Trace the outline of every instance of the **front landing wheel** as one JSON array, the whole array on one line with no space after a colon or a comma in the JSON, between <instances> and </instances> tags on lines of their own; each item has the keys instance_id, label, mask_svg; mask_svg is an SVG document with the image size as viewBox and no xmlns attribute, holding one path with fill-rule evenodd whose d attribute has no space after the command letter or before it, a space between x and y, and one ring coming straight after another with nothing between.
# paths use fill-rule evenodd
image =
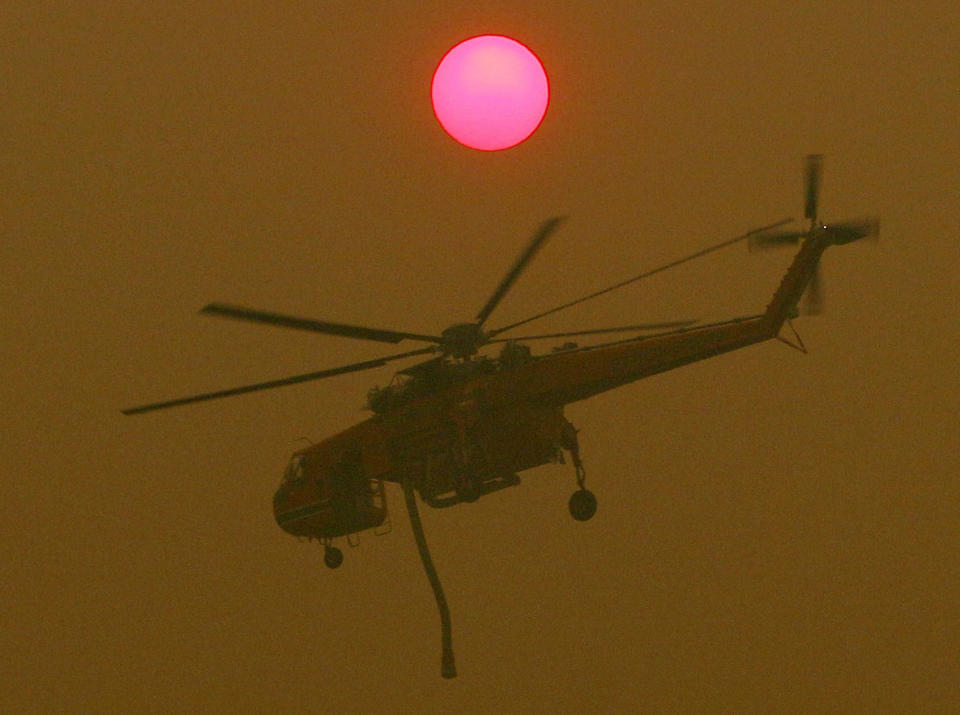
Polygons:
<instances>
[{"instance_id":1,"label":"front landing wheel","mask_svg":"<svg viewBox=\"0 0 960 715\"><path fill-rule=\"evenodd\" d=\"M578 521L586 521L593 517L597 508L597 500L593 493L585 488L581 488L575 492L569 499L568 506L571 516Z\"/></svg>"},{"instance_id":2,"label":"front landing wheel","mask_svg":"<svg viewBox=\"0 0 960 715\"><path fill-rule=\"evenodd\" d=\"M335 569L341 565L343 561L343 553L338 547L329 546L325 548L324 559L324 563L328 568Z\"/></svg>"}]
</instances>

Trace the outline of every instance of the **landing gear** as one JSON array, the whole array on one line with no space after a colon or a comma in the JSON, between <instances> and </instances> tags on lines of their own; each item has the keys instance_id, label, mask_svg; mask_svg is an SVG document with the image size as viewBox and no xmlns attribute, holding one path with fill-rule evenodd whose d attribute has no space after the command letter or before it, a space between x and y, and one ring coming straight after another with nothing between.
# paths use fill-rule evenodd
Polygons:
<instances>
[{"instance_id":1,"label":"landing gear","mask_svg":"<svg viewBox=\"0 0 960 715\"><path fill-rule=\"evenodd\" d=\"M339 548L326 544L325 547L324 562L327 567L331 569L336 569L343 563L343 553Z\"/></svg>"},{"instance_id":2,"label":"landing gear","mask_svg":"<svg viewBox=\"0 0 960 715\"><path fill-rule=\"evenodd\" d=\"M569 499L568 506L571 516L578 521L587 521L595 514L597 507L597 501L595 495L590 491L584 488L580 488Z\"/></svg>"},{"instance_id":3,"label":"landing gear","mask_svg":"<svg viewBox=\"0 0 960 715\"><path fill-rule=\"evenodd\" d=\"M585 472L579 452L576 428L567 420L563 427L561 435L561 446L570 452L575 467L578 489L569 499L568 506L571 516L578 521L586 521L593 517L597 509L597 500L594 494L585 488Z\"/></svg>"}]
</instances>

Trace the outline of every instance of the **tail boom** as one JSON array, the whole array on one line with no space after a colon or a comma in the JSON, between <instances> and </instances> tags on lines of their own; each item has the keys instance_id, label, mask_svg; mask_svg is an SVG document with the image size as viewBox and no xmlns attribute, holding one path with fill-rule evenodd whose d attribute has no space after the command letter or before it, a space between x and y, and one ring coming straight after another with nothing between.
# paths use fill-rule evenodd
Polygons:
<instances>
[{"instance_id":1,"label":"tail boom","mask_svg":"<svg viewBox=\"0 0 960 715\"><path fill-rule=\"evenodd\" d=\"M798 315L798 304L816 272L821 256L830 243L825 232L819 231L810 235L803 243L764 313L763 326L769 337L775 337L779 332L784 322Z\"/></svg>"},{"instance_id":2,"label":"tail boom","mask_svg":"<svg viewBox=\"0 0 960 715\"><path fill-rule=\"evenodd\" d=\"M533 402L559 405L577 401L643 378L777 337L784 323L797 315L797 304L810 283L823 253L831 244L844 242L845 235L835 238L827 229L813 230L805 240L782 280L765 312L758 315L705 326L695 326L657 335L640 337L548 357L518 370L515 391Z\"/></svg>"}]
</instances>

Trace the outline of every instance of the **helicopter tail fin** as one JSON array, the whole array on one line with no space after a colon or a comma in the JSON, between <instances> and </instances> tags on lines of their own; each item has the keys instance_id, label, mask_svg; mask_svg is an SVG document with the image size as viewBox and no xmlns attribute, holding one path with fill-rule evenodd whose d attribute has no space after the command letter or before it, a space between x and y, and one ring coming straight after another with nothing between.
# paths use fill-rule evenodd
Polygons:
<instances>
[{"instance_id":1,"label":"helicopter tail fin","mask_svg":"<svg viewBox=\"0 0 960 715\"><path fill-rule=\"evenodd\" d=\"M816 274L821 256L829 244L818 236L813 236L802 242L800 249L787 271L766 310L764 316L766 327L771 335L778 334L783 323L799 315L798 305L801 298Z\"/></svg>"}]
</instances>

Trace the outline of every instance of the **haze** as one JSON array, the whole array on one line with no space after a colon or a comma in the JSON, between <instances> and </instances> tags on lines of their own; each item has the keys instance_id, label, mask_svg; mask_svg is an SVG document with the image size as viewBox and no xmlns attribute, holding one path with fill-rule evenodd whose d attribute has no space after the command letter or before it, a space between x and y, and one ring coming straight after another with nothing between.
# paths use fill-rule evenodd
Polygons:
<instances>
[{"instance_id":1,"label":"haze","mask_svg":"<svg viewBox=\"0 0 960 715\"><path fill-rule=\"evenodd\" d=\"M957 3L604 2L230 3L34 2L5 2L0 13L0 167L0 450L3 577L0 582L0 711L583 712L953 711L958 705L958 387L956 346L960 205L960 10ZM397 489L389 491L393 534L364 536L336 573L323 568L321 547L285 535L273 521L270 501L291 451L360 421L367 388L390 382L390 368L128 418L120 408L375 358L382 346L204 317L197 309L217 300L320 319L432 334L476 314L535 228L551 215L569 216L489 321L496 328L760 225L802 214L802 157L825 154L821 213L826 221L880 213L882 241L832 248L825 257L826 313L794 322L811 353L805 356L774 341L661 375L569 408L599 509L592 522L574 523L565 508L575 483L569 464L525 473L522 486L446 512L423 509L424 524L452 612L459 678L441 681L437 614ZM468 150L447 137L430 110L430 77L442 53L465 37L490 31L534 46L551 78L551 110L534 136L512 150L490 153ZM714 320L762 311L793 251L752 255L737 247L534 324L540 333L687 317Z\"/></svg>"}]
</instances>

